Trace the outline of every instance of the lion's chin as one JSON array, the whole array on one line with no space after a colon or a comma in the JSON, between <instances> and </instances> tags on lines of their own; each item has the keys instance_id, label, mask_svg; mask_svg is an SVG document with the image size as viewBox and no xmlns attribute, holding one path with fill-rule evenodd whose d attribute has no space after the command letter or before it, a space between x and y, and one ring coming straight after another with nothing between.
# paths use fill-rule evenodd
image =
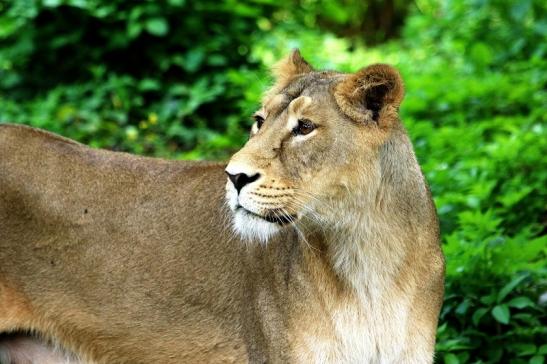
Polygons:
<instances>
[{"instance_id":1,"label":"lion's chin","mask_svg":"<svg viewBox=\"0 0 547 364\"><path fill-rule=\"evenodd\" d=\"M244 209L236 209L234 212L233 227L236 233L240 235L244 239L253 242L267 243L272 237L281 231L284 224L277 221L270 221L256 215Z\"/></svg>"}]
</instances>

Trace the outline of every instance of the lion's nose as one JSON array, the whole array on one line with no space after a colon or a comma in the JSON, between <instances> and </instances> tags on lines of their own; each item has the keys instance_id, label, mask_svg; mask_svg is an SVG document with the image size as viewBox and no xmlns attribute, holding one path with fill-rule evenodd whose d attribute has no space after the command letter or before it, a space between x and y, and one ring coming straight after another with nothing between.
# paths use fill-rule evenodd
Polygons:
<instances>
[{"instance_id":1,"label":"lion's nose","mask_svg":"<svg viewBox=\"0 0 547 364\"><path fill-rule=\"evenodd\" d=\"M255 175L250 176L244 173L232 174L226 171L226 173L231 181L238 192L239 193L242 188L246 185L255 181L260 177L259 173L253 174Z\"/></svg>"}]
</instances>

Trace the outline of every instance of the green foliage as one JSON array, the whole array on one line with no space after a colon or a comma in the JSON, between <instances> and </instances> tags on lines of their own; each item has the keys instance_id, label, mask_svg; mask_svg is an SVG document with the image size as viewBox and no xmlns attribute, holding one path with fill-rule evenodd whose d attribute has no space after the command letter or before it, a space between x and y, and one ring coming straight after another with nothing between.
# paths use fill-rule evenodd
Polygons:
<instances>
[{"instance_id":1,"label":"green foliage","mask_svg":"<svg viewBox=\"0 0 547 364\"><path fill-rule=\"evenodd\" d=\"M272 8L265 2L259 7L228 1L217 4L182 0L134 2L122 0L105 1L81 0L0 2L0 120L27 123L53 130L92 145L165 156L171 155L178 150L189 150L201 141L219 138L226 125L237 125L242 112L238 101L246 86L230 75L256 69L257 65L248 56L256 19Z\"/></svg>"},{"instance_id":2,"label":"green foliage","mask_svg":"<svg viewBox=\"0 0 547 364\"><path fill-rule=\"evenodd\" d=\"M514 3L497 1L467 2L454 1L429 9L429 17L424 14L409 18L403 43L415 57L425 57L418 63L414 60L402 60L401 65L407 82L408 96L402 108L403 119L414 141L416 151L432 190L438 209L443 237L443 249L447 258L446 296L440 319L437 348L437 361L448 363L535 363L544 361L547 314L545 307L538 304L538 297L547 290L547 238L545 234L545 210L547 175L545 160L547 149L545 124L547 64L544 58L545 44L540 40L545 31L545 4L539 1ZM436 49L433 58L426 50Z\"/></svg>"},{"instance_id":3,"label":"green foliage","mask_svg":"<svg viewBox=\"0 0 547 364\"><path fill-rule=\"evenodd\" d=\"M544 59L545 44L539 40L541 28L545 23L545 11L541 12L542 2L524 2L517 4L496 1L472 2L454 2L445 3L443 7L430 9L432 15L441 13L446 16L417 16L409 18L404 41L414 54L425 55L424 50L436 48L435 56L421 62L403 61L402 67L407 80L408 96L402 110L403 115L437 204L443 236L443 248L447 258L446 298L441 314L437 347L439 363L535 363L544 361L547 317L545 307L538 304L538 297L547 290L547 238L545 234L545 210L547 175L545 160L547 149L545 124L547 63ZM475 5L470 13L469 4Z\"/></svg>"},{"instance_id":4,"label":"green foliage","mask_svg":"<svg viewBox=\"0 0 547 364\"><path fill-rule=\"evenodd\" d=\"M183 0L133 2L118 0L71 0L19 1L0 4L0 122L11 121L42 127L95 146L172 158L225 158L245 141L249 117L269 82L266 68L293 47L300 47L308 60L318 67L353 71L372 62L394 63L401 71L408 91L400 111L436 201L441 224L443 247L447 260L446 296L439 325L436 362L441 363L543 363L547 354L547 314L538 297L547 291L547 246L545 212L547 173L545 158L547 152L546 113L547 107L546 2L538 0L507 1L499 0L417 0L406 19L401 38L372 48L361 43L349 29L361 29L358 15L373 7L333 0L322 3L310 0L273 2L268 0L238 2L234 0L191 2ZM351 34L352 39L340 38L316 28L324 24L340 34Z\"/></svg>"}]
</instances>

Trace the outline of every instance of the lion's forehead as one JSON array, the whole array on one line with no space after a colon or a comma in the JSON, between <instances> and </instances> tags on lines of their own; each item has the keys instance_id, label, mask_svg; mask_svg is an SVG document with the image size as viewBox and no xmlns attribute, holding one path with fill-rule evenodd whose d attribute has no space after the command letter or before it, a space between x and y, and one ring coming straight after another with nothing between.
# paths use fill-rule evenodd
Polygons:
<instances>
[{"instance_id":1,"label":"lion's forehead","mask_svg":"<svg viewBox=\"0 0 547 364\"><path fill-rule=\"evenodd\" d=\"M287 84L283 85L275 85L266 92L262 99L262 111L265 113L279 112L286 109L292 101L302 96L307 96L315 100L321 100L328 96L332 95L332 86L338 83L347 75L332 71L324 71L322 72L316 72L296 77Z\"/></svg>"}]
</instances>

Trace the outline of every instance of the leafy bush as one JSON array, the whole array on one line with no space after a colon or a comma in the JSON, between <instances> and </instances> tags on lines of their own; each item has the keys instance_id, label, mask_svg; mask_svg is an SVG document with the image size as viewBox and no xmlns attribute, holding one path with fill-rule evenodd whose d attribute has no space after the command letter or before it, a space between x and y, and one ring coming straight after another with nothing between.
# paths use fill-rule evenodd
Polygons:
<instances>
[{"instance_id":1,"label":"leafy bush","mask_svg":"<svg viewBox=\"0 0 547 364\"><path fill-rule=\"evenodd\" d=\"M544 160L547 149L545 123L547 64L544 58L545 44L539 40L545 32L545 6L544 2L454 1L430 9L431 16L413 16L407 24L404 44L414 54L436 46L438 54L419 63L403 60L402 67L407 79L409 94L402 110L405 122L414 141L416 150L435 197L441 222L444 250L447 260L446 296L440 319L437 348L437 361L447 363L543 363L547 350L546 306L538 304L540 295L547 291L547 238L545 234L545 209L547 177Z\"/></svg>"},{"instance_id":2,"label":"leafy bush","mask_svg":"<svg viewBox=\"0 0 547 364\"><path fill-rule=\"evenodd\" d=\"M41 2L17 1L0 4L0 120L27 123L52 130L93 145L143 153L168 156L179 150L189 150L200 141L210 139L228 124L238 124L241 111L238 101L246 86L233 77L233 73L244 73L258 67L248 56L252 35L256 30L256 19L273 7L265 3L257 7L228 0L219 4L178 0L154 2L71 0L49 0Z\"/></svg>"},{"instance_id":3,"label":"leafy bush","mask_svg":"<svg viewBox=\"0 0 547 364\"><path fill-rule=\"evenodd\" d=\"M317 24L326 24L340 34L360 26L354 14L364 5L346 6L344 1L329 0L331 12L312 1L209 2L166 1L162 3L90 0L49 0L38 3L19 0L0 6L0 121L15 121L49 129L95 146L175 158L225 158L245 140L249 116L269 82L266 68L290 48L298 46L316 67L353 71L372 62L388 62L400 67L408 93L400 111L434 195L441 222L443 247L447 260L446 296L440 319L436 361L440 363L543 363L547 352L547 314L538 297L547 291L547 247L545 211L547 173L544 160L547 153L546 114L547 63L545 59L547 27L546 2L538 0L507 1L499 0L418 0L409 11L401 38L373 47L362 44L357 37L343 39L317 29Z\"/></svg>"}]
</instances>

